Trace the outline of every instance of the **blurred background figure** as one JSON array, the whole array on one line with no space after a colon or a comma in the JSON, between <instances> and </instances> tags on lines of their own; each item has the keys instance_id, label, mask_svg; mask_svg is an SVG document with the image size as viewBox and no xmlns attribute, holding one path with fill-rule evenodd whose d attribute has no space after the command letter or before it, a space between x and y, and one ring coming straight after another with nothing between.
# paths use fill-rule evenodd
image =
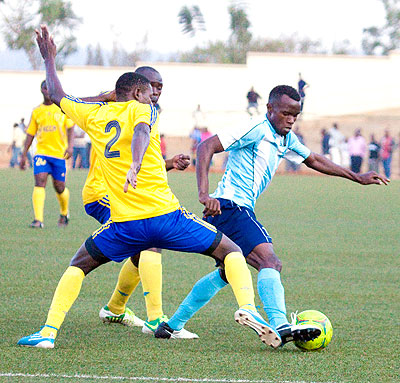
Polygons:
<instances>
[{"instance_id":1,"label":"blurred background figure","mask_svg":"<svg viewBox=\"0 0 400 383\"><path fill-rule=\"evenodd\" d=\"M12 168L19 164L19 159L21 155L23 146L24 145L25 137L26 136L24 130L20 128L19 124L15 123L14 122L13 128L13 132L12 143L9 148L9 151L11 151L11 157L9 165Z\"/></svg>"},{"instance_id":2,"label":"blurred background figure","mask_svg":"<svg viewBox=\"0 0 400 383\"><path fill-rule=\"evenodd\" d=\"M330 140L330 136L326 129L324 127L321 131L321 137L322 135L321 144L321 154L330 159L330 146L329 144Z\"/></svg>"},{"instance_id":3,"label":"blurred background figure","mask_svg":"<svg viewBox=\"0 0 400 383\"><path fill-rule=\"evenodd\" d=\"M196 163L196 155L197 147L201 141L201 132L199 128L195 126L189 136L191 140L191 151L192 165L195 165Z\"/></svg>"},{"instance_id":4,"label":"blurred background figure","mask_svg":"<svg viewBox=\"0 0 400 383\"><path fill-rule=\"evenodd\" d=\"M258 100L262 98L261 97L256 91L255 93L254 87L251 87L250 91L248 92L246 98L247 96L248 104L247 109L246 109L250 116L252 116L256 113L259 114L258 105Z\"/></svg>"},{"instance_id":5,"label":"blurred background figure","mask_svg":"<svg viewBox=\"0 0 400 383\"><path fill-rule=\"evenodd\" d=\"M379 168L380 154L379 156L380 151L380 147L379 143L375 140L374 134L371 134L370 139L370 141L368 145L369 155L368 163L369 165L369 171L374 171L378 173L379 172Z\"/></svg>"},{"instance_id":6,"label":"blurred background figure","mask_svg":"<svg viewBox=\"0 0 400 383\"><path fill-rule=\"evenodd\" d=\"M305 89L310 86L309 85L309 84L304 81L302 77L301 73L299 73L298 87L298 91L301 98L300 103L301 101L301 104L300 111L303 112L304 103L306 95L305 93Z\"/></svg>"},{"instance_id":7,"label":"blurred background figure","mask_svg":"<svg viewBox=\"0 0 400 383\"><path fill-rule=\"evenodd\" d=\"M384 169L385 176L390 179L391 173L391 167L392 155L395 145L394 139L391 136L388 130L385 130L384 136L381 141L381 150L380 155Z\"/></svg>"},{"instance_id":8,"label":"blurred background figure","mask_svg":"<svg viewBox=\"0 0 400 383\"><path fill-rule=\"evenodd\" d=\"M160 137L160 143L161 153L164 160L166 160L167 156L167 152L166 143L165 135L163 134L161 134Z\"/></svg>"},{"instance_id":9,"label":"blurred background figure","mask_svg":"<svg viewBox=\"0 0 400 383\"><path fill-rule=\"evenodd\" d=\"M348 149L350 157L350 166L351 170L357 173L361 172L362 163L366 153L367 146L365 138L361 134L361 130L356 128L354 135L348 139Z\"/></svg>"},{"instance_id":10,"label":"blurred background figure","mask_svg":"<svg viewBox=\"0 0 400 383\"><path fill-rule=\"evenodd\" d=\"M206 126L206 121L205 114L201 109L201 107L199 103L196 108L193 112L192 115L194 122L194 128L200 129Z\"/></svg>"},{"instance_id":11,"label":"blurred background figure","mask_svg":"<svg viewBox=\"0 0 400 383\"><path fill-rule=\"evenodd\" d=\"M87 155L87 141L85 137L86 133L82 129L75 125L74 131L74 135L73 158L72 169L79 168L89 168L89 163ZM77 162L79 156L79 162Z\"/></svg>"},{"instance_id":12,"label":"blurred background figure","mask_svg":"<svg viewBox=\"0 0 400 383\"><path fill-rule=\"evenodd\" d=\"M286 171L289 172L295 172L299 171L301 165L287 160L286 163ZM304 137L300 131L300 129L297 125L293 130L294 134L295 133L299 140L301 144L305 145Z\"/></svg>"},{"instance_id":13,"label":"blurred background figure","mask_svg":"<svg viewBox=\"0 0 400 383\"><path fill-rule=\"evenodd\" d=\"M342 157L342 153L343 147L345 143L345 137L339 130L338 125L337 123L333 123L332 127L329 132L330 139L329 141L331 160L334 163L342 166L343 164Z\"/></svg>"}]
</instances>

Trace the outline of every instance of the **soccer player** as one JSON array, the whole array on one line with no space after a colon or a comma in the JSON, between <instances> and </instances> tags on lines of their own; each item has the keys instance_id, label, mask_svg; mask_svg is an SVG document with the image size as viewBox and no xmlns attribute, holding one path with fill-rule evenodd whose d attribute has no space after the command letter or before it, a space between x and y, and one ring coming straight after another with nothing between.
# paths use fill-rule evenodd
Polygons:
<instances>
[{"instance_id":1,"label":"soccer player","mask_svg":"<svg viewBox=\"0 0 400 383\"><path fill-rule=\"evenodd\" d=\"M40 30L36 30L37 40L46 68L46 79L51 99L79 126L88 133L101 167L110 203L111 219L94 232L80 247L58 284L45 324L41 330L18 341L18 345L43 348L54 348L54 340L70 308L78 296L85 276L99 266L112 260L119 262L153 246L187 252L197 252L210 256L224 264L226 275L240 308L235 312L235 319L255 330L264 343L277 347L281 344L280 336L257 312L254 305L254 294L250 272L239 247L215 228L180 206L178 201L168 186L165 166L153 127L157 118L157 113L150 99L152 92L149 80L137 73L125 73L116 81L116 102L108 104L100 103L87 103L65 94L58 78L55 66L56 47L46 28L43 24ZM150 104L145 105L137 101Z\"/></svg>"},{"instance_id":2,"label":"soccer player","mask_svg":"<svg viewBox=\"0 0 400 383\"><path fill-rule=\"evenodd\" d=\"M53 179L53 184L60 207L60 216L58 222L58 227L64 227L68 225L69 219L68 215L69 199L69 190L65 187L66 169L66 159L71 158L73 147L73 129L74 123L65 116L57 105L51 101L45 80L41 84L41 92L43 96L43 103L33 110L30 122L27 131L27 135L20 161L20 168L25 169L28 151L36 135L37 143L36 155L34 157L34 173L35 183L32 198L34 213L34 220L29 226L33 228L43 228L44 224L44 213L45 191L48 176L50 173Z\"/></svg>"},{"instance_id":3,"label":"soccer player","mask_svg":"<svg viewBox=\"0 0 400 383\"><path fill-rule=\"evenodd\" d=\"M99 315L102 321L106 323L117 323L125 325L142 327L142 332L152 335L160 323L169 319L163 314L162 303L162 278L161 249L153 248L141 252L140 259L138 254L127 259L121 269L116 287L107 305L101 308ZM86 213L103 224L110 218L110 205L102 174L94 151L92 151L91 156L89 173L82 192L83 201ZM137 68L135 72L145 76L150 82L152 89L151 102L155 107L162 92L163 84L162 77L156 69L147 66ZM147 311L147 319L144 323L131 309L126 307L127 302L141 280L142 282ZM190 164L190 156L180 154L166 160L165 166L167 171L172 169L185 170ZM105 93L97 97L84 98L83 101L115 101L115 91L109 93ZM184 329L179 333L179 337L188 339L199 338L194 334ZM155 134L155 139L159 140L158 123L151 127Z\"/></svg>"},{"instance_id":4,"label":"soccer player","mask_svg":"<svg viewBox=\"0 0 400 383\"><path fill-rule=\"evenodd\" d=\"M319 335L314 327L305 328L291 324L287 320L283 285L280 276L282 263L274 251L271 238L265 228L257 221L254 211L256 200L269 185L280 162L284 157L298 164L303 162L309 167L321 173L345 178L364 185L375 184L387 184L389 180L374 172L358 174L335 164L323 156L312 152L302 144L291 130L300 112L300 96L296 90L289 86L283 85L275 87L270 93L267 108L267 113L263 120L237 130L226 130L222 133L209 138L199 145L197 155L198 161L196 165L199 201L205 206L204 213L206 221L212 224L240 246L248 264L258 270L258 292L271 325L280 334L283 344L293 340L307 341ZM227 285L226 270L220 268L199 280L168 322L160 325L155 333L155 337L170 338L173 333L182 329L189 319L221 289ZM209 186L208 173L213 154L228 151L229 155L226 170L213 195L209 196ZM286 195L279 203L285 203Z\"/></svg>"}]
</instances>

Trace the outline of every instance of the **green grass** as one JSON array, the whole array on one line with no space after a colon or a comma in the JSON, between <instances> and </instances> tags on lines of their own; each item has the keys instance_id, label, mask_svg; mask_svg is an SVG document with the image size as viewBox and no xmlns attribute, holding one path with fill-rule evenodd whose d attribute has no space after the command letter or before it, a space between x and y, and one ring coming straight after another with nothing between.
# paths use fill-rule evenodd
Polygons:
<instances>
[{"instance_id":1,"label":"green grass","mask_svg":"<svg viewBox=\"0 0 400 383\"><path fill-rule=\"evenodd\" d=\"M47 374L51 376L21 377L0 377L0 381L27 382L47 382L72 381L59 376L86 375L132 377L160 377L177 381L179 377L191 379L216 379L282 382L396 382L400 380L399 351L400 305L399 282L400 251L399 208L400 182L394 182L388 187L362 187L344 180L326 177L276 176L268 192L257 201L256 214L274 240L275 251L283 261L282 277L285 288L288 311L314 309L324 312L331 320L334 330L333 340L327 348L318 352L302 352L290 344L279 350L267 349L251 331L237 325L233 319L236 303L229 287L223 290L187 324L187 328L199 334L198 341L162 341L142 334L140 330L102 324L98 318L98 311L107 301L115 285L120 265L108 264L89 275L61 330L54 350L20 348L15 344L20 337L35 331L44 323L56 284L78 247L98 225L93 219L85 215L81 201L81 190L87 173L81 171L69 172L68 184L71 192L71 224L65 229L57 229L58 206L52 187L48 184L45 211L45 229L33 230L27 227L32 219L31 195L33 184L32 173L2 169L0 173L1 195L0 289L2 298L0 309L1 336L0 345L0 373ZM163 256L164 284L163 300L165 313L171 315L196 281L214 268L212 260L203 256L165 251ZM200 215L202 210L197 201L194 173L170 173L170 184L184 206ZM140 317L145 317L144 301L139 287L130 300L130 305ZM221 175L212 175L212 184L216 184Z\"/></svg>"}]
</instances>

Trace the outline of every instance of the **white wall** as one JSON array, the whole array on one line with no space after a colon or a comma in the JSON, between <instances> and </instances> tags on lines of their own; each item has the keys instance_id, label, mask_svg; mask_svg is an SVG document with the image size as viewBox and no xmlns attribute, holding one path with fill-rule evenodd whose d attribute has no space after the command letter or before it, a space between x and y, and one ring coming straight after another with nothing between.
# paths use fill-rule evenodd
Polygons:
<instances>
[{"instance_id":1,"label":"white wall","mask_svg":"<svg viewBox=\"0 0 400 383\"><path fill-rule=\"evenodd\" d=\"M191 64L183 63L138 63L138 65L151 65L159 70L164 80L164 89L159 103L163 109L160 130L169 136L187 136L193 127L192 112L199 103L205 114L210 131L217 132L235 124L243 124L248 118L245 109L247 104L246 95L252 85L263 98L262 105L266 103L269 91L277 84L287 84L297 87L298 71L310 85L306 95L304 119L358 113L400 106L400 98L398 94L400 79L398 72L400 61L400 53L393 52L389 57L363 57L253 53L249 52L246 65ZM0 143L10 143L13 123L24 117L28 123L32 108L41 103L40 83L44 77L44 71L0 71L0 82L2 89L0 96L0 110L1 116ZM134 68L66 67L60 75L65 91L75 96L87 96L96 94L104 90L112 89L119 75Z\"/></svg>"}]
</instances>

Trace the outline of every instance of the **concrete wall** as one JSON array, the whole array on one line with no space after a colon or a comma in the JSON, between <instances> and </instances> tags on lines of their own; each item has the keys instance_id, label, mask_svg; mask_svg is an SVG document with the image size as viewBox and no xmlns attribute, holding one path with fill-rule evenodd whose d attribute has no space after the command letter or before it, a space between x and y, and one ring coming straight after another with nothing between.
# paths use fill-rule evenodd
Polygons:
<instances>
[{"instance_id":1,"label":"concrete wall","mask_svg":"<svg viewBox=\"0 0 400 383\"><path fill-rule=\"evenodd\" d=\"M307 94L303 119L308 120L326 116L360 113L387 108L400 107L400 98L398 94L400 79L397 72L400 64L400 53L393 52L389 57L362 57L249 53L246 65L189 64L179 63L149 63L160 71L164 80L164 90L159 103L163 109L160 130L168 136L187 136L193 127L192 113L198 103L206 114L206 120L211 132L216 133L233 125L245 123L248 119L245 109L247 104L246 95L252 84L263 99L262 104L265 104L270 90L273 86L285 83L296 87L298 72L302 72L304 78L310 85ZM24 117L28 123L32 108L41 102L40 83L45 74L40 71L23 72L7 71L0 71L0 82L2 86L0 97L0 110L1 116L0 143L10 143L13 123ZM100 91L112 89L118 76L131 68L66 67L60 75L65 91L76 96L87 96L96 94ZM260 109L265 112L265 106Z\"/></svg>"}]
</instances>

